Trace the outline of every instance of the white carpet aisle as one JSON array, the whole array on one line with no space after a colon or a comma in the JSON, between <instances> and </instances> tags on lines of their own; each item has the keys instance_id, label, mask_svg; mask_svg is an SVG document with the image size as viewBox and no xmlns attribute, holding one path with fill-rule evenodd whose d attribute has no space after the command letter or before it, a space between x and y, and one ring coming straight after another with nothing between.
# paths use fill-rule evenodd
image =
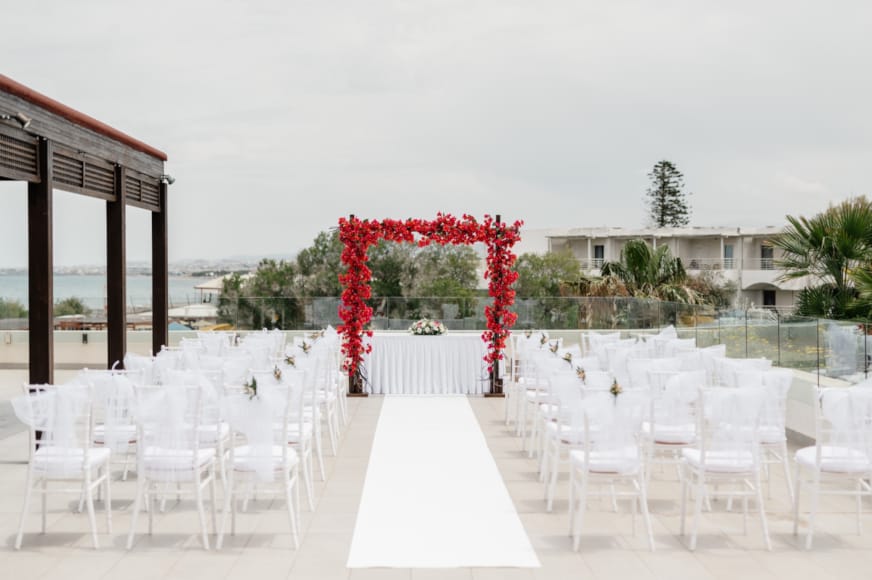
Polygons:
<instances>
[{"instance_id":1,"label":"white carpet aisle","mask_svg":"<svg viewBox=\"0 0 872 580\"><path fill-rule=\"evenodd\" d=\"M465 396L386 396L379 418L347 565L351 568L387 567L404 568L498 567L540 567L539 563L468 401Z\"/></svg>"}]
</instances>

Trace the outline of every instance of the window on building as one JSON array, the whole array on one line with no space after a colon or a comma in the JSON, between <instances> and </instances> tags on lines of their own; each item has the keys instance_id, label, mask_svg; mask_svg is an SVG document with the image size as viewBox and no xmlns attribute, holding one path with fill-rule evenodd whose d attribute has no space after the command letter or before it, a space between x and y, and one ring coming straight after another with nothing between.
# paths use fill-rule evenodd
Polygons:
<instances>
[{"instance_id":1,"label":"window on building","mask_svg":"<svg viewBox=\"0 0 872 580\"><path fill-rule=\"evenodd\" d=\"M763 307L776 307L776 290L763 290Z\"/></svg>"},{"instance_id":2,"label":"window on building","mask_svg":"<svg viewBox=\"0 0 872 580\"><path fill-rule=\"evenodd\" d=\"M734 256L734 246L731 244L725 244L723 247L724 252L723 259L723 265L724 269L735 269Z\"/></svg>"},{"instance_id":3,"label":"window on building","mask_svg":"<svg viewBox=\"0 0 872 580\"><path fill-rule=\"evenodd\" d=\"M594 267L599 269L602 265L604 260L604 245L594 245Z\"/></svg>"},{"instance_id":4,"label":"window on building","mask_svg":"<svg viewBox=\"0 0 872 580\"><path fill-rule=\"evenodd\" d=\"M761 246L761 269L766 270L770 270L774 268L774 250L773 246L765 244Z\"/></svg>"}]
</instances>

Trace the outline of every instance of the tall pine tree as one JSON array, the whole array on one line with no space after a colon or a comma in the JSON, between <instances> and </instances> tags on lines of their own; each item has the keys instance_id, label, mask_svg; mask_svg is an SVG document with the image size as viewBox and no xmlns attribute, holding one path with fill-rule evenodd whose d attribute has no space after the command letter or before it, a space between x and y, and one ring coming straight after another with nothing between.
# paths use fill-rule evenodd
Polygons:
<instances>
[{"instance_id":1,"label":"tall pine tree","mask_svg":"<svg viewBox=\"0 0 872 580\"><path fill-rule=\"evenodd\" d=\"M649 215L652 225L658 228L686 226L689 222L690 211L686 195L683 191L684 183L683 175L671 161L663 160L655 164L648 176L651 182L646 194L649 211Z\"/></svg>"}]
</instances>

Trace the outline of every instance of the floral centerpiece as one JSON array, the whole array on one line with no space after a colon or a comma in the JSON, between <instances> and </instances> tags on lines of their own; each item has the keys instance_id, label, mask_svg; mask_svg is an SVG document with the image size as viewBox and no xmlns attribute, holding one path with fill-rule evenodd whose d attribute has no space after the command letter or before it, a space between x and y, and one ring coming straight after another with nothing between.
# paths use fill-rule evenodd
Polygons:
<instances>
[{"instance_id":1,"label":"floral centerpiece","mask_svg":"<svg viewBox=\"0 0 872 580\"><path fill-rule=\"evenodd\" d=\"M583 382L585 381L586 377L586 373L583 367L577 366L576 365L575 371L578 378Z\"/></svg>"},{"instance_id":2,"label":"floral centerpiece","mask_svg":"<svg viewBox=\"0 0 872 580\"><path fill-rule=\"evenodd\" d=\"M304 354L308 355L312 347L312 345L304 340L300 343L299 347L304 353Z\"/></svg>"},{"instance_id":3,"label":"floral centerpiece","mask_svg":"<svg viewBox=\"0 0 872 580\"><path fill-rule=\"evenodd\" d=\"M292 367L296 367L296 360L294 356L292 355L286 355L284 360L285 364Z\"/></svg>"},{"instance_id":4,"label":"floral centerpiece","mask_svg":"<svg viewBox=\"0 0 872 580\"><path fill-rule=\"evenodd\" d=\"M432 336L446 334L446 328L440 321L424 318L412 324L408 329L411 334L418 336Z\"/></svg>"},{"instance_id":5,"label":"floral centerpiece","mask_svg":"<svg viewBox=\"0 0 872 580\"><path fill-rule=\"evenodd\" d=\"M282 372L280 368L276 365L274 368L273 373L274 379L279 382L282 380Z\"/></svg>"},{"instance_id":6,"label":"floral centerpiece","mask_svg":"<svg viewBox=\"0 0 872 580\"><path fill-rule=\"evenodd\" d=\"M555 341L555 342L550 344L549 346L549 350L551 353L556 355L559 349L559 343Z\"/></svg>"},{"instance_id":7,"label":"floral centerpiece","mask_svg":"<svg viewBox=\"0 0 872 580\"><path fill-rule=\"evenodd\" d=\"M546 334L542 333L539 340L540 344L540 346L544 346L548 342L548 338Z\"/></svg>"},{"instance_id":8,"label":"floral centerpiece","mask_svg":"<svg viewBox=\"0 0 872 580\"><path fill-rule=\"evenodd\" d=\"M572 364L572 356L571 352L565 352L562 356L562 360L566 361L570 366L571 368Z\"/></svg>"}]
</instances>

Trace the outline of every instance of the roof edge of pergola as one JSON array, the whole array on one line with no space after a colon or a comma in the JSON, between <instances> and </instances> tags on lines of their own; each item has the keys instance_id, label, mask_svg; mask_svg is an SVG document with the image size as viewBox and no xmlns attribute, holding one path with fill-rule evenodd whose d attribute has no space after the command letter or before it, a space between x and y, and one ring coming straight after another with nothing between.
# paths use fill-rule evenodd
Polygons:
<instances>
[{"instance_id":1,"label":"roof edge of pergola","mask_svg":"<svg viewBox=\"0 0 872 580\"><path fill-rule=\"evenodd\" d=\"M24 85L0 73L0 90L16 96L48 111L66 119L75 124L116 141L133 149L165 162L169 159L166 153L141 141L90 116L80 112L62 103Z\"/></svg>"}]
</instances>

